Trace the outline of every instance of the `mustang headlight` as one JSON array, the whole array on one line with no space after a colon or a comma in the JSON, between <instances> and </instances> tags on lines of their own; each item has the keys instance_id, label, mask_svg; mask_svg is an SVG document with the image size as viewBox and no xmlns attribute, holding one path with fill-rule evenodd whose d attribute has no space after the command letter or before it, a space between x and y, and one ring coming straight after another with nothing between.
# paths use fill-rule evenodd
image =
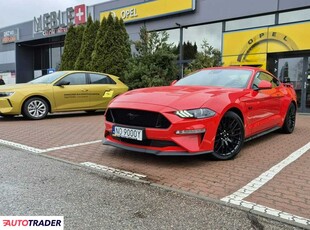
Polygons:
<instances>
[{"instance_id":1,"label":"mustang headlight","mask_svg":"<svg viewBox=\"0 0 310 230\"><path fill-rule=\"evenodd\" d=\"M182 118L204 118L211 117L215 115L215 112L213 110L206 108L199 108L201 109L184 110L180 110L175 112L176 115Z\"/></svg>"},{"instance_id":2,"label":"mustang headlight","mask_svg":"<svg viewBox=\"0 0 310 230\"><path fill-rule=\"evenodd\" d=\"M0 97L6 97L11 96L15 93L13 92L0 92Z\"/></svg>"}]
</instances>

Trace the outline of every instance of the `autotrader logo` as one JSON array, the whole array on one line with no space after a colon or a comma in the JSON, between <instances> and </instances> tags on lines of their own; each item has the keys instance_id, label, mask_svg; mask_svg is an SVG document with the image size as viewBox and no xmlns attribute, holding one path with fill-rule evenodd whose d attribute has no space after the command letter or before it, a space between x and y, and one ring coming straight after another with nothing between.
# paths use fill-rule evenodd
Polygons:
<instances>
[{"instance_id":1,"label":"autotrader logo","mask_svg":"<svg viewBox=\"0 0 310 230\"><path fill-rule=\"evenodd\" d=\"M38 230L42 229L59 230L63 230L64 228L64 220L63 216L0 216L0 229L3 230L7 229L14 230Z\"/></svg>"}]
</instances>

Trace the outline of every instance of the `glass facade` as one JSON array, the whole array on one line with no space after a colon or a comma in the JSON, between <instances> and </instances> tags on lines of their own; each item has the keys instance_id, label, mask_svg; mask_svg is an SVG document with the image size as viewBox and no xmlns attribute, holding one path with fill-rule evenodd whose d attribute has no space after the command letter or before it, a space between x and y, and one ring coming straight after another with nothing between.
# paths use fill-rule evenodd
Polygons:
<instances>
[{"instance_id":1,"label":"glass facade","mask_svg":"<svg viewBox=\"0 0 310 230\"><path fill-rule=\"evenodd\" d=\"M50 49L49 48L50 56L50 67L52 68L56 68L54 69L58 70L60 65L62 52L63 52L63 47L58 44L56 45L52 45Z\"/></svg>"},{"instance_id":2,"label":"glass facade","mask_svg":"<svg viewBox=\"0 0 310 230\"><path fill-rule=\"evenodd\" d=\"M42 75L47 73L47 69L52 68L53 68L58 71L61 60L61 56L63 52L63 45L59 44L56 44L52 45L35 47L34 50L34 69L38 74L35 75Z\"/></svg>"},{"instance_id":3,"label":"glass facade","mask_svg":"<svg viewBox=\"0 0 310 230\"><path fill-rule=\"evenodd\" d=\"M168 33L169 37L168 43L172 44L174 47L174 52L178 57L178 64L180 67L180 76L184 76L184 70L188 65L195 57L197 53L202 51L204 42L206 42L215 49L219 50L221 53L222 47L222 39L223 23L215 23L211 24L208 24L188 27L184 27L165 31ZM180 61L180 54L179 45L181 37L181 31L183 32L182 36L183 40L183 48L182 52L184 53Z\"/></svg>"},{"instance_id":4,"label":"glass facade","mask_svg":"<svg viewBox=\"0 0 310 230\"><path fill-rule=\"evenodd\" d=\"M45 69L45 70L49 68L49 47L47 46L39 46L34 48L34 70L41 70Z\"/></svg>"},{"instance_id":5,"label":"glass facade","mask_svg":"<svg viewBox=\"0 0 310 230\"><path fill-rule=\"evenodd\" d=\"M271 25L274 25L275 23L275 14L271 14L273 15L269 15L254 17L242 19L227 21L225 26L225 30L228 31L243 29L259 27Z\"/></svg>"},{"instance_id":6,"label":"glass facade","mask_svg":"<svg viewBox=\"0 0 310 230\"><path fill-rule=\"evenodd\" d=\"M192 43L196 43L199 52L200 50L201 52L201 47L203 43L204 39L205 40L213 47L219 50L223 49L222 48L221 46L222 42L222 23L215 23L213 24L209 24L197 26L189 27L188 28L183 30L184 34L184 42L188 41Z\"/></svg>"},{"instance_id":7,"label":"glass facade","mask_svg":"<svg viewBox=\"0 0 310 230\"><path fill-rule=\"evenodd\" d=\"M279 24L294 22L309 20L310 20L310 9L305 9L301 10L293 11L282 13L279 14Z\"/></svg>"},{"instance_id":8,"label":"glass facade","mask_svg":"<svg viewBox=\"0 0 310 230\"><path fill-rule=\"evenodd\" d=\"M297 100L298 108L300 108L301 104L302 81L303 77L303 57L297 57L295 58L279 58L278 61L278 70L279 68L278 75L277 73L278 77L281 81L288 81L293 85L297 95Z\"/></svg>"},{"instance_id":9,"label":"glass facade","mask_svg":"<svg viewBox=\"0 0 310 230\"><path fill-rule=\"evenodd\" d=\"M178 46L180 39L180 29L173 29L165 31L167 32L169 36L169 40L168 43L170 43L174 46Z\"/></svg>"},{"instance_id":10,"label":"glass facade","mask_svg":"<svg viewBox=\"0 0 310 230\"><path fill-rule=\"evenodd\" d=\"M201 47L203 43L204 39L205 40L213 47L219 50L223 49L222 48L221 46L222 42L222 23L213 23L215 24L210 24L202 25L187 27L183 27L183 43L187 43L196 44L197 46L198 51L201 51ZM165 31L169 34L169 43L171 43L176 46L178 46L180 39L180 29L171 29L173 30L169 30Z\"/></svg>"}]
</instances>

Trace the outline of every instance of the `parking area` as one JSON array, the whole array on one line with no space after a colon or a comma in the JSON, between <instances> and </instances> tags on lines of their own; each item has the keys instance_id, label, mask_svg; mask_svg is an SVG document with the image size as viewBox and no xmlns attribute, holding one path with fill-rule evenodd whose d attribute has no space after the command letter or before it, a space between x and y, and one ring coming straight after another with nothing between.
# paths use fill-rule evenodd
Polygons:
<instances>
[{"instance_id":1,"label":"parking area","mask_svg":"<svg viewBox=\"0 0 310 230\"><path fill-rule=\"evenodd\" d=\"M237 205L261 213L279 218L310 229L310 116L298 114L296 128L293 134L289 135L276 132L246 143L240 153L233 161L215 161L206 156L184 157L161 157L117 149L109 146L103 146L101 142L104 128L103 113L98 113L94 115L89 115L82 113L73 113L71 114L51 115L47 119L36 121L25 120L22 116L9 119L0 118L0 144L13 146L40 154L54 157L76 163L103 166L132 172L146 176L144 180L175 189Z\"/></svg>"}]
</instances>

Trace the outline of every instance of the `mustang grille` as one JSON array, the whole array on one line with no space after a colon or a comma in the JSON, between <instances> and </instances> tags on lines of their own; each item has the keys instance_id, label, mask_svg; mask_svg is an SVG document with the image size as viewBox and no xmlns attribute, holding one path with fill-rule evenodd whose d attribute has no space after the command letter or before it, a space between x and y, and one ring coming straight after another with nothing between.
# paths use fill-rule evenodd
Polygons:
<instances>
[{"instance_id":1,"label":"mustang grille","mask_svg":"<svg viewBox=\"0 0 310 230\"><path fill-rule=\"evenodd\" d=\"M170 121L161 114L156 112L146 111L142 110L126 109L108 109L107 113L106 114L106 119L107 121L119 124L133 126L151 128L155 128L164 129L168 128L171 124Z\"/></svg>"}]
</instances>

